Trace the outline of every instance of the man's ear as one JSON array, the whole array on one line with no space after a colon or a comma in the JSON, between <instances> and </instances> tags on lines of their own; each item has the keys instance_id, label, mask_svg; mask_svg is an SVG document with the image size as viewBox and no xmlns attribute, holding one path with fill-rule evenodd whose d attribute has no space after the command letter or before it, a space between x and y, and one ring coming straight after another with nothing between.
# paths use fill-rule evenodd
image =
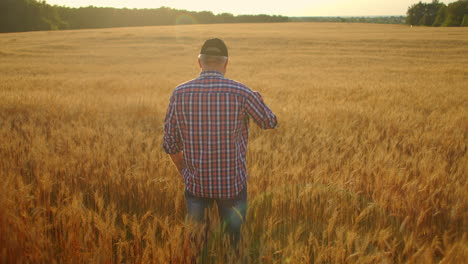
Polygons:
<instances>
[{"instance_id":1,"label":"man's ear","mask_svg":"<svg viewBox=\"0 0 468 264\"><path fill-rule=\"evenodd\" d=\"M229 57L228 60L227 58L224 66L224 69L226 69L229 61Z\"/></svg>"},{"instance_id":2,"label":"man's ear","mask_svg":"<svg viewBox=\"0 0 468 264\"><path fill-rule=\"evenodd\" d=\"M202 68L202 65L200 59L198 57L198 63L200 68Z\"/></svg>"}]
</instances>

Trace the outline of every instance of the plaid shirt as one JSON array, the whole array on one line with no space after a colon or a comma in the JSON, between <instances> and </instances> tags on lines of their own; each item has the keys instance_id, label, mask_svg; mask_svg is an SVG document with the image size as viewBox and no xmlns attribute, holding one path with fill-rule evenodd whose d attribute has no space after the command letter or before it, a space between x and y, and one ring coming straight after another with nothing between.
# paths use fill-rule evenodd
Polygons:
<instances>
[{"instance_id":1,"label":"plaid shirt","mask_svg":"<svg viewBox=\"0 0 468 264\"><path fill-rule=\"evenodd\" d=\"M165 130L163 147L167 154L174 154L184 150L185 167L182 172L187 191L199 197L226 199L236 197L246 185L247 176L246 161L246 154L248 135L249 118L252 118L257 125L264 129L276 128L277 124L276 117L264 102L260 94L253 91L241 83L227 79L219 72L213 71L203 71L198 78L180 85L175 89L171 97L165 120L164 129Z\"/></svg>"}]
</instances>

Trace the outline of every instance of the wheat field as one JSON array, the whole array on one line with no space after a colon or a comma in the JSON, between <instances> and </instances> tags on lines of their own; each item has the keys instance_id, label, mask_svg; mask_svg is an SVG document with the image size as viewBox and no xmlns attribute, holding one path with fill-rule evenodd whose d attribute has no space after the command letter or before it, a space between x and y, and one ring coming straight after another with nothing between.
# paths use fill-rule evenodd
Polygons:
<instances>
[{"instance_id":1,"label":"wheat field","mask_svg":"<svg viewBox=\"0 0 468 264\"><path fill-rule=\"evenodd\" d=\"M462 263L468 259L468 115L468 31L464 28L431 28L394 25L313 23L170 26L0 34L0 263L187 263L197 255L185 214L184 186L181 177L162 148L163 122L170 95L175 86L198 76L197 55L204 40L214 36L224 39L230 51L230 62L226 77L237 80L260 92L278 118L280 128L267 132L251 126L248 154L248 211L239 253L246 263ZM214 225L208 240L209 263L234 263L238 260L229 250Z\"/></svg>"}]
</instances>

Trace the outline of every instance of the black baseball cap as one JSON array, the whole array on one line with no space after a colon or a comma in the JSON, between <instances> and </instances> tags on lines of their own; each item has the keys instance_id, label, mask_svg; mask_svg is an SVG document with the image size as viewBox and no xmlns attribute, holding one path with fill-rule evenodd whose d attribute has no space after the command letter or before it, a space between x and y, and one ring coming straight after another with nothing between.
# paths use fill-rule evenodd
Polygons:
<instances>
[{"instance_id":1,"label":"black baseball cap","mask_svg":"<svg viewBox=\"0 0 468 264\"><path fill-rule=\"evenodd\" d=\"M201 49L200 54L208 55L213 56L223 56L228 57L228 52L227 47L225 44L221 39L217 38L214 38L206 40Z\"/></svg>"}]
</instances>

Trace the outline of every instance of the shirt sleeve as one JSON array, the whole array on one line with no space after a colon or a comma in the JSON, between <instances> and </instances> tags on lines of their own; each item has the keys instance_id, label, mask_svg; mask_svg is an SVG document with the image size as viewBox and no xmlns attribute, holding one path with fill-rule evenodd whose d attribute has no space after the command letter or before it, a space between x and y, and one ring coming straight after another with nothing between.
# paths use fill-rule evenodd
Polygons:
<instances>
[{"instance_id":1,"label":"shirt sleeve","mask_svg":"<svg viewBox=\"0 0 468 264\"><path fill-rule=\"evenodd\" d=\"M257 125L263 129L272 129L277 127L277 119L275 115L266 104L265 104L261 95L259 92L253 91L247 98L246 106L246 110L248 114L254 121Z\"/></svg>"},{"instance_id":2,"label":"shirt sleeve","mask_svg":"<svg viewBox=\"0 0 468 264\"><path fill-rule=\"evenodd\" d=\"M164 125L164 137L163 148L167 154L175 154L183 150L183 146L177 122L176 109L176 102L175 97L176 96L172 95L170 101L168 109L166 115Z\"/></svg>"}]
</instances>

